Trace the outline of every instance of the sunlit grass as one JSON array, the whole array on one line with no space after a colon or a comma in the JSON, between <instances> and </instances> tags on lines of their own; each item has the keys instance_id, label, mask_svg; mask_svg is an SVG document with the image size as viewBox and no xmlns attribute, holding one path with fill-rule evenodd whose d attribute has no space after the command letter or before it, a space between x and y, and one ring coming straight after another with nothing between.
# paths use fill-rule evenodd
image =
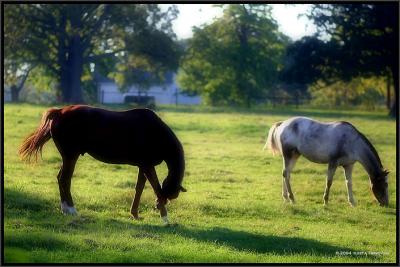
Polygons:
<instances>
[{"instance_id":1,"label":"sunlit grass","mask_svg":"<svg viewBox=\"0 0 400 267\"><path fill-rule=\"evenodd\" d=\"M139 209L144 221L133 221L128 218L137 175L137 167L122 165L112 165L99 162L86 155L79 159L72 182L72 192L79 214L76 218L60 214L58 188L56 180L61 158L52 141L47 142L43 152L43 161L30 165L20 162L17 152L22 139L37 127L43 112L48 106L6 104L4 118L4 230L5 262L56 263L62 262L87 263L215 263L227 262L234 263L311 262L329 263L352 262L395 263L396 256L396 122L388 118L385 112L349 111L333 111L318 109L270 109L236 110L232 108L185 107L163 106L156 111L173 129L183 144L187 163L184 185L189 191L168 205L170 219L178 224L169 228L162 225L158 212L153 209L155 196L147 183ZM267 132L272 123L297 115L304 115L325 121L334 120L348 120L369 138L376 148L385 167L391 171L389 185L391 203L389 208L381 208L374 201L369 189L369 179L359 163L354 167L353 188L358 205L352 209L348 204L342 169L338 169L332 186L329 206L324 208L322 199L325 181L326 166L315 164L300 157L292 177L292 186L297 202L294 206L283 202L281 196L281 174L282 160L262 150ZM167 172L165 163L157 167L158 177L163 180ZM113 109L126 109L126 106L112 106Z\"/></svg>"}]
</instances>

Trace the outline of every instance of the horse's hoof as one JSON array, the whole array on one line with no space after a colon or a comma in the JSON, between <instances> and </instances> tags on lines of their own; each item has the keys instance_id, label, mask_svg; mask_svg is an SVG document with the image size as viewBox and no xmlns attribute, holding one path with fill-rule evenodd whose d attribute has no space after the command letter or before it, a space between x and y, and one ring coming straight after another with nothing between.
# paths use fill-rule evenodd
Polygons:
<instances>
[{"instance_id":1,"label":"horse's hoof","mask_svg":"<svg viewBox=\"0 0 400 267\"><path fill-rule=\"evenodd\" d=\"M61 204L61 212L65 215L78 215L77 211L76 211L75 207L71 206L68 205L66 201L63 201Z\"/></svg>"},{"instance_id":2,"label":"horse's hoof","mask_svg":"<svg viewBox=\"0 0 400 267\"><path fill-rule=\"evenodd\" d=\"M78 214L75 208L71 208L73 209L65 210L66 209L62 210L62 214L68 216L66 215L77 216Z\"/></svg>"},{"instance_id":3,"label":"horse's hoof","mask_svg":"<svg viewBox=\"0 0 400 267\"><path fill-rule=\"evenodd\" d=\"M354 208L355 206L356 208L356 203L354 202L349 202L349 205Z\"/></svg>"},{"instance_id":4,"label":"horse's hoof","mask_svg":"<svg viewBox=\"0 0 400 267\"><path fill-rule=\"evenodd\" d=\"M129 218L129 219L139 221L141 221L145 218L136 215L135 217L135 215L131 215Z\"/></svg>"},{"instance_id":5,"label":"horse's hoof","mask_svg":"<svg viewBox=\"0 0 400 267\"><path fill-rule=\"evenodd\" d=\"M164 225L170 225L169 219L168 218L166 214L165 216L161 216L161 219Z\"/></svg>"}]
</instances>

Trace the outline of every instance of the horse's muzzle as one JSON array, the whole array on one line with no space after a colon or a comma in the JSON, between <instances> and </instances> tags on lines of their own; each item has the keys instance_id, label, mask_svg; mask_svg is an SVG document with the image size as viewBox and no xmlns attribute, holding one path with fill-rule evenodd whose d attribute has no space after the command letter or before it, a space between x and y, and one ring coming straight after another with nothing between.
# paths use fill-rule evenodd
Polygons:
<instances>
[{"instance_id":1,"label":"horse's muzzle","mask_svg":"<svg viewBox=\"0 0 400 267\"><path fill-rule=\"evenodd\" d=\"M164 206L168 203L168 199L166 198L158 198L156 201L156 208L159 209Z\"/></svg>"}]
</instances>

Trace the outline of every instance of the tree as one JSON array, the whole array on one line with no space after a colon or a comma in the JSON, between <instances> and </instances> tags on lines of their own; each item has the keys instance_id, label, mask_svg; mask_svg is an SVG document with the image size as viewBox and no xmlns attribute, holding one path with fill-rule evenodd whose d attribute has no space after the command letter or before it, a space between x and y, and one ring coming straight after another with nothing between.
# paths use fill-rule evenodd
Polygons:
<instances>
[{"instance_id":1,"label":"tree","mask_svg":"<svg viewBox=\"0 0 400 267\"><path fill-rule=\"evenodd\" d=\"M12 61L6 60L4 64L4 76L6 84L10 85L11 95L11 101L14 102L19 102L19 94L23 87L30 73L35 66L36 65L30 65L26 64L22 66L19 65L16 61Z\"/></svg>"},{"instance_id":2,"label":"tree","mask_svg":"<svg viewBox=\"0 0 400 267\"><path fill-rule=\"evenodd\" d=\"M187 41L186 53L183 57L178 75L178 82L186 93L200 93L207 102L214 105L219 104L233 104L249 106L256 101L264 98L267 90L272 88L276 81L285 45L288 41L287 37L278 32L277 24L271 17L271 11L269 5L251 4L231 4L224 7L223 16L212 23L201 28L194 28L194 36Z\"/></svg>"},{"instance_id":3,"label":"tree","mask_svg":"<svg viewBox=\"0 0 400 267\"><path fill-rule=\"evenodd\" d=\"M285 67L286 77L310 84L320 79L329 84L340 80L349 81L354 78L360 77L385 76L393 80L395 96L395 101L391 108L390 114L394 116L397 109L397 102L399 87L399 70L398 61L399 57L398 46L398 19L398 3L381 3L377 4L316 4L308 15L314 22L318 28L317 36L304 38L290 46L287 56L294 58L293 62ZM322 42L321 37L326 40Z\"/></svg>"},{"instance_id":4,"label":"tree","mask_svg":"<svg viewBox=\"0 0 400 267\"><path fill-rule=\"evenodd\" d=\"M63 102L83 102L81 84L81 79L84 74L90 72L90 64L103 66L99 68L106 74L115 71L114 67L118 62L126 64L126 76L133 75L127 70L138 66L137 61L144 62L147 67L159 75L167 69L177 68L178 62L176 45L172 40L175 36L172 30L171 22L176 18L177 10L174 6L163 12L156 4L11 4L5 4L4 9L4 21L5 25L4 40L6 54L5 59L9 61L17 60L27 65L39 65L43 70L43 75L47 75L58 82L58 90ZM160 42L165 46L161 47L153 44Z\"/></svg>"},{"instance_id":5,"label":"tree","mask_svg":"<svg viewBox=\"0 0 400 267\"><path fill-rule=\"evenodd\" d=\"M22 55L18 52L21 50L22 44L21 40L26 33L22 29L18 29L18 25L7 23L5 26L5 32L14 34L8 34L7 40L14 45L6 45L4 48L4 52L9 56L4 59L4 79L6 84L10 86L11 92L11 102L19 102L19 94L25 83L31 71L36 65L35 65L30 61L32 54L28 53Z\"/></svg>"}]
</instances>

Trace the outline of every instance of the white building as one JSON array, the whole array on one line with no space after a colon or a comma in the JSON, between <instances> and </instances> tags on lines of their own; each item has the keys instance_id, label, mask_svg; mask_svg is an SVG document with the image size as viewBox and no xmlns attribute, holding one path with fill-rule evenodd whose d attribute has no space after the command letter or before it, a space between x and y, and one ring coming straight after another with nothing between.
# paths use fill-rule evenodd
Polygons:
<instances>
[{"instance_id":1,"label":"white building","mask_svg":"<svg viewBox=\"0 0 400 267\"><path fill-rule=\"evenodd\" d=\"M176 76L177 75L173 74L170 82L164 85L160 86L153 86L145 92L142 91L140 95L144 95L154 97L155 104L177 104L192 105L196 105L201 103L201 98L198 96L188 96L181 93L180 92L175 80ZM97 85L98 99L99 103L124 103L127 97L132 96L139 96L139 89L135 86L130 87L127 92L123 93L118 89L118 85L112 80L107 78L97 76L96 78L98 86Z\"/></svg>"}]
</instances>

